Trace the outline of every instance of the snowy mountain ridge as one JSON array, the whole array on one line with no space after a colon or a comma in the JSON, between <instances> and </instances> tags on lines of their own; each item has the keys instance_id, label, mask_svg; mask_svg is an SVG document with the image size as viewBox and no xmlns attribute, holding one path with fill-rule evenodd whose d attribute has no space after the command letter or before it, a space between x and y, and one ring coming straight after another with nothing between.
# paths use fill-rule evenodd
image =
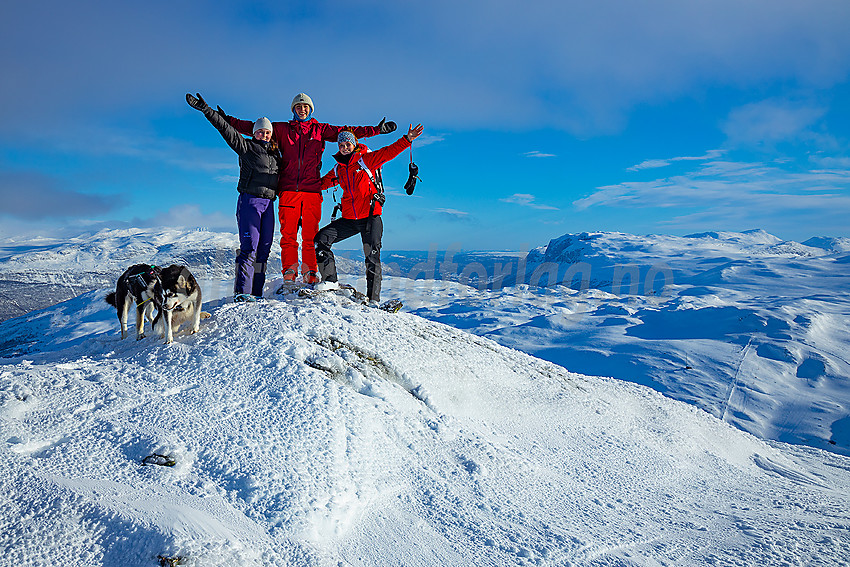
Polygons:
<instances>
[{"instance_id":1,"label":"snowy mountain ridge","mask_svg":"<svg viewBox=\"0 0 850 567\"><path fill-rule=\"evenodd\" d=\"M803 243L782 240L761 230L741 233L711 232L681 237L658 235L641 236L610 232L566 234L524 254L491 252L385 251L385 275L421 279L448 280L489 289L528 284L539 286L563 284L579 289L594 288L629 293L659 292L665 286L694 275L701 262L711 262L747 260L755 256L822 257L850 252L850 238L814 237ZM137 263L164 265L179 263L188 265L204 287L214 287L213 296L221 295L220 282L232 276L234 258L239 247L236 233L205 230L134 229L107 229L63 239L8 239L0 244L0 321L112 284L127 266ZM356 251L340 251L337 258L341 273L363 275L362 261ZM279 257L274 253L269 264L269 273L279 273Z\"/></svg>"},{"instance_id":2,"label":"snowy mountain ridge","mask_svg":"<svg viewBox=\"0 0 850 567\"><path fill-rule=\"evenodd\" d=\"M850 258L839 239L818 239L818 247L782 241L762 231L743 233L712 233L683 237L610 233L586 233L562 236L528 255L525 284L471 293L431 293L425 303L408 302L413 313L470 331L584 374L609 376L638 382L679 400L687 401L761 438L804 444L850 455L850 331ZM548 283L544 288L527 284Z\"/></svg>"},{"instance_id":3,"label":"snowy mountain ridge","mask_svg":"<svg viewBox=\"0 0 850 567\"><path fill-rule=\"evenodd\" d=\"M813 449L760 441L697 409L633 383L579 375L486 339L406 313L391 315L331 294L314 301L289 297L250 304L211 301L199 335L179 335L172 346L155 339L120 341L114 312L103 300L106 290L96 290L37 313L0 324L3 333L29 334L38 344L29 354L0 360L0 514L7 565L150 566L161 556L189 565L521 565L780 564L841 565L850 554L849 458ZM141 465L153 453L173 459L174 466Z\"/></svg>"},{"instance_id":4,"label":"snowy mountain ridge","mask_svg":"<svg viewBox=\"0 0 850 567\"><path fill-rule=\"evenodd\" d=\"M782 240L759 229L741 233L725 232L705 232L682 237L663 235L634 235L612 232L568 234L551 240L547 246L530 251L527 257L523 283L535 285L565 284L577 289L597 288L618 293L627 286L631 293L660 293L664 286L688 282L705 271L725 262L729 264L773 257L796 258L835 258L840 261L848 261L846 254L850 249L850 239L842 238L814 237L802 243Z\"/></svg>"},{"instance_id":5,"label":"snowy mountain ridge","mask_svg":"<svg viewBox=\"0 0 850 567\"><path fill-rule=\"evenodd\" d=\"M816 246L787 242L759 230L742 233L714 232L684 237L614 233L564 235L528 257L498 253L386 252L385 297L399 297L412 313L477 334L584 374L610 376L647 385L670 397L688 402L759 437L806 445L850 455L850 362L845 354L850 347L850 299L843 290L850 289L850 256L842 250L846 239L822 238L805 241ZM63 243L17 242L0 255L0 291L3 307L14 310L19 302L33 308L24 289L51 305L64 298L51 295L51 290L62 290L69 297L86 292L80 273L100 270L90 289L109 289L126 264L155 260L161 264L185 260L199 279L207 301L230 295L235 234L137 229L86 234ZM15 319L0 329L0 355L27 353L52 327L48 317ZM341 278L363 289L361 251L354 251L347 260L342 250L339 260ZM540 274L574 272L576 285L529 286L536 270ZM79 320L82 329L92 323L87 316L61 306L52 313ZM496 272L528 275L521 284L494 283Z\"/></svg>"}]
</instances>

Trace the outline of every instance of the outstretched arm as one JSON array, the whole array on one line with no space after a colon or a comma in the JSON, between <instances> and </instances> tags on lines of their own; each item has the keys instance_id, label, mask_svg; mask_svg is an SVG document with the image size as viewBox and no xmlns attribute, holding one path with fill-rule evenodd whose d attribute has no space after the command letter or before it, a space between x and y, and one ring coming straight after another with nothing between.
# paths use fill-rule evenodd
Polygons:
<instances>
[{"instance_id":1,"label":"outstretched arm","mask_svg":"<svg viewBox=\"0 0 850 567\"><path fill-rule=\"evenodd\" d=\"M339 133L344 130L350 130L358 139L388 133L395 131L397 127L395 122L391 121L387 121L384 117L377 126L357 126L353 127L347 126L334 126L327 124L323 124L322 137L323 141L337 142Z\"/></svg>"},{"instance_id":2,"label":"outstretched arm","mask_svg":"<svg viewBox=\"0 0 850 567\"><path fill-rule=\"evenodd\" d=\"M421 123L414 127L411 124L409 127L408 133L405 135L410 142L412 143L415 139L421 135L424 129Z\"/></svg>"},{"instance_id":3,"label":"outstretched arm","mask_svg":"<svg viewBox=\"0 0 850 567\"><path fill-rule=\"evenodd\" d=\"M209 122L218 129L220 133L229 146L240 155L244 154L247 150L247 142L239 133L236 129L231 126L219 113L211 109L199 93L194 96L187 93L186 98L188 104L194 108L202 112Z\"/></svg>"},{"instance_id":4,"label":"outstretched arm","mask_svg":"<svg viewBox=\"0 0 850 567\"><path fill-rule=\"evenodd\" d=\"M328 142L337 142L339 133L345 130L350 130L358 139L377 135L380 133L377 127L373 126L358 126L354 127L348 126L336 126L328 124L323 124L321 132L322 140Z\"/></svg>"},{"instance_id":5,"label":"outstretched arm","mask_svg":"<svg viewBox=\"0 0 850 567\"><path fill-rule=\"evenodd\" d=\"M423 131L423 126L419 123L416 127L410 126L408 133L392 144L372 152L366 153L363 158L368 167L373 168L379 167L397 156L411 145L413 140L420 136Z\"/></svg>"},{"instance_id":6,"label":"outstretched arm","mask_svg":"<svg viewBox=\"0 0 850 567\"><path fill-rule=\"evenodd\" d=\"M217 107L216 113L230 125L234 127L239 133L248 136L253 136L253 122L241 120L231 116L227 115L225 111L219 106Z\"/></svg>"}]
</instances>

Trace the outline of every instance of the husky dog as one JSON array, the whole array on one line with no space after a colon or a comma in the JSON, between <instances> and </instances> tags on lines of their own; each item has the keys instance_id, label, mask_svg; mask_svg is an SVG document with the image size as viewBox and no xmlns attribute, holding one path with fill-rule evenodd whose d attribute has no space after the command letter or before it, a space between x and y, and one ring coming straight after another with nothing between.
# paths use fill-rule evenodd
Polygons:
<instances>
[{"instance_id":1,"label":"husky dog","mask_svg":"<svg viewBox=\"0 0 850 567\"><path fill-rule=\"evenodd\" d=\"M196 280L187 267L175 264L161 270L161 279L163 294L162 308L153 323L155 331L161 336L166 338L166 343L173 343L173 331L179 330L180 326L187 322L191 322L192 326L191 333L199 332L199 319L209 317L209 313L201 312L202 298L201 289Z\"/></svg>"},{"instance_id":2,"label":"husky dog","mask_svg":"<svg viewBox=\"0 0 850 567\"><path fill-rule=\"evenodd\" d=\"M127 337L128 316L131 303L135 302L136 308L136 336L137 340L145 337L145 320L154 322L153 309L161 310L163 299L163 289L160 282L160 267L144 264L130 266L119 278L116 285L116 291L108 294L104 300L116 308L121 328L121 336L122 340Z\"/></svg>"}]
</instances>

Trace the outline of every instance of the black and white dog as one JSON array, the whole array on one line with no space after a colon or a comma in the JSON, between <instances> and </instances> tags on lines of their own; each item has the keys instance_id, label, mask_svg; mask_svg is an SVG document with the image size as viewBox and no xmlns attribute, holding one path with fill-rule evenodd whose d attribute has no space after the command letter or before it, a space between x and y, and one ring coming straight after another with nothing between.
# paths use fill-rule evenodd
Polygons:
<instances>
[{"instance_id":1,"label":"black and white dog","mask_svg":"<svg viewBox=\"0 0 850 567\"><path fill-rule=\"evenodd\" d=\"M154 321L153 312L155 308L161 313L163 298L163 290L160 279L161 268L146 264L137 264L128 268L119 278L116 285L116 291L109 293L106 297L106 302L115 307L121 328L121 339L127 338L128 316L131 304L135 303L136 309L136 335L137 341L145 336L145 320Z\"/></svg>"},{"instance_id":2,"label":"black and white dog","mask_svg":"<svg viewBox=\"0 0 850 567\"><path fill-rule=\"evenodd\" d=\"M180 265L172 265L162 269L160 275L163 294L162 306L153 323L154 329L160 336L165 337L167 343L173 343L173 333L179 329L184 323L191 322L191 333L198 333L200 319L209 317L209 313L201 311L202 301L201 289L196 280L187 267Z\"/></svg>"}]
</instances>

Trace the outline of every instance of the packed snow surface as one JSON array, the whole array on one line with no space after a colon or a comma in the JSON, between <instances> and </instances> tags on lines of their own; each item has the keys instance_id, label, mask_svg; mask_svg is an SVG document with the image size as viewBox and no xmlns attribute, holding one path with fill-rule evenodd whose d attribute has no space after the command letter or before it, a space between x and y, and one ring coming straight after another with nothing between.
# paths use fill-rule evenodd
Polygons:
<instances>
[{"instance_id":1,"label":"packed snow surface","mask_svg":"<svg viewBox=\"0 0 850 567\"><path fill-rule=\"evenodd\" d=\"M684 237L614 233L585 233L562 236L528 255L522 284L478 289L452 282L396 280L410 312L484 336L580 373L614 377L643 384L676 399L686 401L761 438L808 445L850 456L850 259L846 239L812 238L805 244L785 242L760 230L743 233L705 233ZM554 280L570 285L529 286Z\"/></svg>"},{"instance_id":2,"label":"packed snow surface","mask_svg":"<svg viewBox=\"0 0 850 567\"><path fill-rule=\"evenodd\" d=\"M0 361L0 565L152 566L160 555L188 565L382 565L846 565L850 550L850 458L835 453L758 439L690 404L670 399L645 386L616 379L584 376L479 336L407 313L389 314L331 292L314 300L285 296L247 305L211 300L199 334L179 334L170 346L155 338L120 340L115 311L104 302L105 288L0 325L5 340L28 343L27 352ZM152 454L169 466L141 463Z\"/></svg>"}]
</instances>

